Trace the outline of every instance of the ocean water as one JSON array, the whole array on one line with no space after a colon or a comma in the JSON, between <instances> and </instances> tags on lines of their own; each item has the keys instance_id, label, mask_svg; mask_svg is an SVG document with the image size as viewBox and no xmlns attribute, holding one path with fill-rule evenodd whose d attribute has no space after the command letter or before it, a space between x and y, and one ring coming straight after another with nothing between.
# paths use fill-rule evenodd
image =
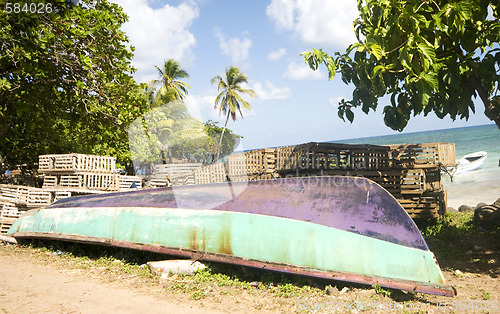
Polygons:
<instances>
[{"instance_id":1,"label":"ocean water","mask_svg":"<svg viewBox=\"0 0 500 314\"><path fill-rule=\"evenodd\" d=\"M469 153L480 151L485 151L489 154L481 168L473 171L458 175L453 178L454 184L462 183L483 182L489 181L494 182L500 182L500 130L495 124L487 125L457 128L422 132L373 137L335 141L336 142L351 144L369 144L378 145L401 144L429 143L440 142L455 143L456 157L457 160ZM446 175L442 175L442 180L445 184L451 179Z\"/></svg>"}]
</instances>

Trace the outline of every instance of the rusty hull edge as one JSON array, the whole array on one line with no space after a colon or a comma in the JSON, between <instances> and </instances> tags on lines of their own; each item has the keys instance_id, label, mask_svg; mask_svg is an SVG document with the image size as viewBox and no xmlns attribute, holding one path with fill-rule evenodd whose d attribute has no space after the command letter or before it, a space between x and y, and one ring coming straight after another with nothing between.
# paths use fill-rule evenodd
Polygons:
<instances>
[{"instance_id":1,"label":"rusty hull edge","mask_svg":"<svg viewBox=\"0 0 500 314\"><path fill-rule=\"evenodd\" d=\"M345 272L326 271L300 266L255 260L238 257L226 254L214 253L158 245L133 242L77 235L71 235L58 233L18 232L13 235L15 239L43 239L56 240L89 244L94 244L131 249L147 251L188 258L197 260L226 263L239 265L262 269L333 280L368 285L378 284L382 287L421 293L451 297L456 296L457 292L453 286L394 279L381 277L369 276Z\"/></svg>"}]
</instances>

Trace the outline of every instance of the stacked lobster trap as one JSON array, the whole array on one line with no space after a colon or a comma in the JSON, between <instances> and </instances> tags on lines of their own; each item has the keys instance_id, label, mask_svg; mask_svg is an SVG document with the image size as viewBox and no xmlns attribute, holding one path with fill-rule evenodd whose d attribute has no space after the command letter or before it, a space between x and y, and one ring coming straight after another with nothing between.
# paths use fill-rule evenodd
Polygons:
<instances>
[{"instance_id":1,"label":"stacked lobster trap","mask_svg":"<svg viewBox=\"0 0 500 314\"><path fill-rule=\"evenodd\" d=\"M90 193L111 192L129 189L132 185L138 188L142 187L142 179L135 176L130 176L118 175L116 172L116 157L79 154L56 154L54 155L43 155L39 156L39 173L44 174L43 189L56 192L61 191L72 193Z\"/></svg>"},{"instance_id":2,"label":"stacked lobster trap","mask_svg":"<svg viewBox=\"0 0 500 314\"><path fill-rule=\"evenodd\" d=\"M401 169L402 174L401 183L401 195L398 199L399 202L412 217L436 217L445 213L447 205L447 197L446 193L441 182L441 169L444 167L452 167L456 166L455 146L453 143L426 143L420 144L390 145L391 153L392 168L397 169Z\"/></svg>"},{"instance_id":3,"label":"stacked lobster trap","mask_svg":"<svg viewBox=\"0 0 500 314\"><path fill-rule=\"evenodd\" d=\"M455 146L451 143L436 143L378 146L312 142L299 145L247 151L226 156L224 161L204 166L199 163L186 163L157 165L149 181L149 186L154 188L174 185L204 184L231 181L260 180L267 179L308 176L361 176L372 180L388 190L399 202L412 218L436 217L446 212L446 193L441 182L441 168L455 166ZM0 233L6 233L14 220L29 209L45 207L60 199L77 195L125 191L142 187L142 177L118 175L115 170L116 159L112 157L79 154L39 155L39 172L44 174L43 188L9 185L0 185Z\"/></svg>"},{"instance_id":4,"label":"stacked lobster trap","mask_svg":"<svg viewBox=\"0 0 500 314\"><path fill-rule=\"evenodd\" d=\"M34 209L44 207L49 205L53 202L65 197L69 197L70 195L62 191L56 192L52 192L42 189L33 187L14 185L0 185L0 233L6 233L12 224L14 220L21 216L22 214L30 209Z\"/></svg>"},{"instance_id":5,"label":"stacked lobster trap","mask_svg":"<svg viewBox=\"0 0 500 314\"><path fill-rule=\"evenodd\" d=\"M136 176L117 175L115 168L115 158L111 157L80 154L58 154L56 155L39 155L39 173L43 174L43 184L42 188L14 185L0 185L0 233L6 233L14 221L29 209L43 208L57 201L71 196L131 190L131 187L142 188L142 179Z\"/></svg>"},{"instance_id":6,"label":"stacked lobster trap","mask_svg":"<svg viewBox=\"0 0 500 314\"><path fill-rule=\"evenodd\" d=\"M442 187L440 167L455 166L455 144L443 143L380 146L372 145L355 145L331 143L317 143L313 142L294 146L287 146L268 149L254 150L227 156L225 161L198 168L188 174L183 174L178 178L189 177L194 184L203 184L229 181L256 180L292 177L323 176L360 176L370 179L383 187L393 195L413 218L436 217L446 211L446 192ZM187 181L178 180L177 185Z\"/></svg>"}]
</instances>

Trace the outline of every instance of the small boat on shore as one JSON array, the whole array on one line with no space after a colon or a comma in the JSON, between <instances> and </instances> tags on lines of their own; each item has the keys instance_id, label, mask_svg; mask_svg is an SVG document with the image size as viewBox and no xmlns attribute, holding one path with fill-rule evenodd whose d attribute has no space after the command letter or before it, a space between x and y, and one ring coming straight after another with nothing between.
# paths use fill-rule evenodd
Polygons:
<instances>
[{"instance_id":1,"label":"small boat on shore","mask_svg":"<svg viewBox=\"0 0 500 314\"><path fill-rule=\"evenodd\" d=\"M456 293L453 287L447 285L435 258L414 222L393 196L373 181L359 177L306 177L183 186L68 198L59 201L44 209L31 211L15 221L8 233L18 239L48 239L106 245L157 252L199 260L221 262L296 274L370 285L377 284L384 287L453 297Z\"/></svg>"},{"instance_id":2,"label":"small boat on shore","mask_svg":"<svg viewBox=\"0 0 500 314\"><path fill-rule=\"evenodd\" d=\"M477 169L481 167L487 157L487 152L483 151L479 151L465 155L464 157L457 161L457 165L449 172L453 175L458 175Z\"/></svg>"}]
</instances>

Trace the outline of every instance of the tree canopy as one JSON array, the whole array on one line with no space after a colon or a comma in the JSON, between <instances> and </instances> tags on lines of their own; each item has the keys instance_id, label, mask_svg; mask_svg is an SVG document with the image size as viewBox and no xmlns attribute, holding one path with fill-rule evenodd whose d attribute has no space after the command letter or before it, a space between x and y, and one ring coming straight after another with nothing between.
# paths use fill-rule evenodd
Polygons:
<instances>
[{"instance_id":1,"label":"tree canopy","mask_svg":"<svg viewBox=\"0 0 500 314\"><path fill-rule=\"evenodd\" d=\"M120 28L127 20L127 16L118 5L102 0L80 0L78 6L67 0L54 0L51 13L10 12L0 11L0 153L10 164L35 162L40 154L73 152L112 155L123 161L129 158L127 135L127 125L145 110L145 103L141 96L141 89L131 76L134 70L130 63L133 47L128 48L126 35Z\"/></svg>"},{"instance_id":2,"label":"tree canopy","mask_svg":"<svg viewBox=\"0 0 500 314\"><path fill-rule=\"evenodd\" d=\"M315 70L323 63L327 68L330 80L339 72L344 83L355 85L351 100L342 100L339 104L339 117L353 122L354 116L353 108L359 107L367 114L378 107L380 97L390 96L390 103L384 107L384 123L394 130L403 130L412 116L434 112L440 119L448 116L452 118L468 119L471 113L476 111L473 99L479 96L484 105L484 114L500 127L500 45L500 6L497 0L464 0L460 1L438 0L427 1L417 0L357 0L360 17L353 24L358 41L349 46L345 53L336 52L330 55L320 49L302 53L309 66Z\"/></svg>"}]
</instances>

